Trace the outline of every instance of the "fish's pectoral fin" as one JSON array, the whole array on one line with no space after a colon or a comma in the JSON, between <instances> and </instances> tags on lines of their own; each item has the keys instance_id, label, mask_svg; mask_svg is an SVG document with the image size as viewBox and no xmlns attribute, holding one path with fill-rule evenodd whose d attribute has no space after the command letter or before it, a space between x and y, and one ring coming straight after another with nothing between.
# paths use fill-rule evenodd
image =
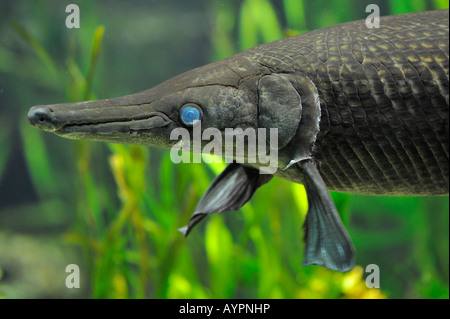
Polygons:
<instances>
[{"instance_id":1,"label":"fish's pectoral fin","mask_svg":"<svg viewBox=\"0 0 450 319\"><path fill-rule=\"evenodd\" d=\"M203 218L212 213L217 213L230 210L237 210L245 204L252 196L256 190L258 188L272 179L273 175L264 174L260 174L258 169L246 166L236 163L230 163L220 175L215 178L198 203L195 210L190 219L187 226L178 229L186 237L195 225L200 222Z\"/></svg>"},{"instance_id":2,"label":"fish's pectoral fin","mask_svg":"<svg viewBox=\"0 0 450 319\"><path fill-rule=\"evenodd\" d=\"M310 160L298 163L306 173L305 185L308 201L308 211L304 225L305 233L304 239L306 244L304 258L302 265L306 266L311 265L320 265L330 269L343 272L351 270L355 264L355 251L352 243L341 220L338 212L323 180L314 161Z\"/></svg>"}]
</instances>

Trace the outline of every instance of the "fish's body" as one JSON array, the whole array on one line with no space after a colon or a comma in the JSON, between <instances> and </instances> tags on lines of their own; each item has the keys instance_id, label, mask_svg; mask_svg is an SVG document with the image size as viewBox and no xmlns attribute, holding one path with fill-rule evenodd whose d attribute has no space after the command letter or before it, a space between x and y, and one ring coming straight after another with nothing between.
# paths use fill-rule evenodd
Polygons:
<instances>
[{"instance_id":1,"label":"fish's body","mask_svg":"<svg viewBox=\"0 0 450 319\"><path fill-rule=\"evenodd\" d=\"M245 54L267 68L271 72L288 74L297 73L307 76L317 87L321 108L320 130L317 139L315 155L318 159L319 169L329 189L334 191L365 194L396 195L421 195L448 194L449 180L449 21L448 10L434 11L383 17L379 29L367 29L364 20L351 22L316 30L249 49ZM290 177L289 172L285 172L289 180L298 181L297 176Z\"/></svg>"},{"instance_id":2,"label":"fish's body","mask_svg":"<svg viewBox=\"0 0 450 319\"><path fill-rule=\"evenodd\" d=\"M69 138L170 147L177 142L170 139L170 132L179 127L192 129L192 118L201 119L202 130L216 128L223 132L227 128L276 128L278 132L278 169L275 175L305 185L308 194L309 210L305 223L306 235L305 265L316 264L344 272L354 266L354 249L327 189L352 193L388 195L448 195L449 183L448 131L449 121L448 9L380 18L379 29L368 29L362 20L329 27L254 47L229 58L184 73L146 91L113 99L33 107L28 114L30 122L37 127ZM238 209L249 200L257 188L270 181L271 175L259 174L260 163L248 165L233 163L215 179L198 204L189 224L181 230L185 235L208 214Z\"/></svg>"}]
</instances>

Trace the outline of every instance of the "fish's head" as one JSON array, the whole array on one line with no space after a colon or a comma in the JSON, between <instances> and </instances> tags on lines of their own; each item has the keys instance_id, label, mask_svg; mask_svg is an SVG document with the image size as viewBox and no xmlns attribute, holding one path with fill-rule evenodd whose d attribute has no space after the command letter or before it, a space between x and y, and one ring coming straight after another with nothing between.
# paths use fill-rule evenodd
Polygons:
<instances>
[{"instance_id":1,"label":"fish's head","mask_svg":"<svg viewBox=\"0 0 450 319\"><path fill-rule=\"evenodd\" d=\"M254 72L241 66L230 65L226 59L187 72L170 79L150 89L137 93L115 98L81 102L33 106L28 114L29 123L39 129L72 139L143 145L169 148L177 142L170 139L171 132L178 127L192 130L194 122L201 120L202 131L208 128L215 128L222 132L228 127L233 128L257 127L257 93L255 89L259 74L258 69Z\"/></svg>"}]
</instances>

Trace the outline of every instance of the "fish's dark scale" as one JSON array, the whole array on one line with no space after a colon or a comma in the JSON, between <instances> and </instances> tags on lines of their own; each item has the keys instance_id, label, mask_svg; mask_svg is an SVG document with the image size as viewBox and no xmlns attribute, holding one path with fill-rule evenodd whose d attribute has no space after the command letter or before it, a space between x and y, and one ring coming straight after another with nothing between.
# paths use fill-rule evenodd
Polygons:
<instances>
[{"instance_id":1,"label":"fish's dark scale","mask_svg":"<svg viewBox=\"0 0 450 319\"><path fill-rule=\"evenodd\" d=\"M448 9L423 13L384 17L379 29L368 29L363 20L321 29L254 48L248 51L260 51L259 59L274 72L293 73L297 72L308 76L318 89L322 111L319 135L317 141L320 170L330 190L357 193L404 195L423 194L447 194L449 180L449 147L448 126L449 80Z\"/></svg>"}]
</instances>

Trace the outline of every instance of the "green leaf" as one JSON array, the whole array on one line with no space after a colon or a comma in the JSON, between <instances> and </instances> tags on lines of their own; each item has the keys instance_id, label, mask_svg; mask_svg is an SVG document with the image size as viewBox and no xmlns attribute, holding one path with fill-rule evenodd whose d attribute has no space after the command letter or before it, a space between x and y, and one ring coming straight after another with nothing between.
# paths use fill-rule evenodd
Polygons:
<instances>
[{"instance_id":1,"label":"green leaf","mask_svg":"<svg viewBox=\"0 0 450 319\"><path fill-rule=\"evenodd\" d=\"M422 1L414 1L394 0L390 0L389 5L390 3L390 12L393 14L399 14L412 12L425 11L426 9L426 3Z\"/></svg>"},{"instance_id":2,"label":"green leaf","mask_svg":"<svg viewBox=\"0 0 450 319\"><path fill-rule=\"evenodd\" d=\"M20 128L22 140L24 146L25 156L29 172L35 189L41 198L47 198L55 196L57 188L57 186L51 167L51 163L41 131L36 129L29 125L28 121L24 118L21 122Z\"/></svg>"},{"instance_id":3,"label":"green leaf","mask_svg":"<svg viewBox=\"0 0 450 319\"><path fill-rule=\"evenodd\" d=\"M207 224L205 236L205 245L208 257L211 274L211 288L215 298L229 298L233 297L236 283L235 280L234 267L233 240L230 232L224 224L221 216L216 215L211 217Z\"/></svg>"},{"instance_id":4,"label":"green leaf","mask_svg":"<svg viewBox=\"0 0 450 319\"><path fill-rule=\"evenodd\" d=\"M288 23L289 28L297 30L306 30L306 21L304 7L303 0L284 0L284 4L286 19Z\"/></svg>"},{"instance_id":5,"label":"green leaf","mask_svg":"<svg viewBox=\"0 0 450 319\"><path fill-rule=\"evenodd\" d=\"M10 139L11 135L11 129L12 125L8 122L6 121L0 120L0 151L1 149L0 156L0 180L1 180L11 149L11 143Z\"/></svg>"},{"instance_id":6,"label":"green leaf","mask_svg":"<svg viewBox=\"0 0 450 319\"><path fill-rule=\"evenodd\" d=\"M22 38L33 50L39 58L47 67L52 74L53 74L56 78L58 74L57 69L52 59L45 49L41 45L29 31L25 29L25 28L20 22L15 19L11 19L11 25Z\"/></svg>"},{"instance_id":7,"label":"green leaf","mask_svg":"<svg viewBox=\"0 0 450 319\"><path fill-rule=\"evenodd\" d=\"M448 9L449 7L449 1L447 0L433 0L434 8L437 9Z\"/></svg>"},{"instance_id":8,"label":"green leaf","mask_svg":"<svg viewBox=\"0 0 450 319\"><path fill-rule=\"evenodd\" d=\"M92 84L95 70L98 63L98 59L101 46L104 33L105 30L103 26L99 26L95 31L93 38L93 42L91 56L90 65L87 73L86 80L86 88L84 94L84 100L88 100L94 98L91 91L92 89Z\"/></svg>"},{"instance_id":9,"label":"green leaf","mask_svg":"<svg viewBox=\"0 0 450 319\"><path fill-rule=\"evenodd\" d=\"M246 49L254 46L260 43L259 36L261 36L262 42L270 42L282 38L283 36L277 17L269 1L265 0L247 0L242 4L240 16L240 31L241 49Z\"/></svg>"}]
</instances>

